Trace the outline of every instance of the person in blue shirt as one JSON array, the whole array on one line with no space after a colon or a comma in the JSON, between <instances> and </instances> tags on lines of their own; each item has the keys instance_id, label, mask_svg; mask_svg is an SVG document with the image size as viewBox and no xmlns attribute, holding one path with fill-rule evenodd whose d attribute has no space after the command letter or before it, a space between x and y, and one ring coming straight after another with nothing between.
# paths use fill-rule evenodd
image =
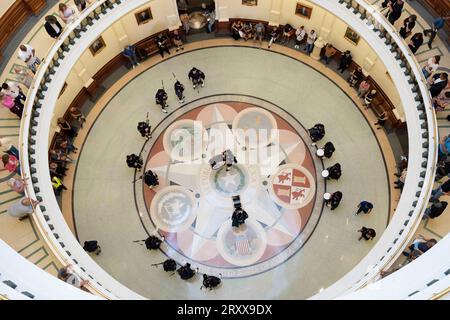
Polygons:
<instances>
[{"instance_id":1,"label":"person in blue shirt","mask_svg":"<svg viewBox=\"0 0 450 320\"><path fill-rule=\"evenodd\" d=\"M140 64L137 59L135 46L131 45L127 45L122 52L123 55L129 59L131 63L133 68Z\"/></svg>"},{"instance_id":2,"label":"person in blue shirt","mask_svg":"<svg viewBox=\"0 0 450 320\"><path fill-rule=\"evenodd\" d=\"M450 135L449 135L442 137L440 144L439 143L438 155L438 159L441 160L447 156L450 150Z\"/></svg>"},{"instance_id":3,"label":"person in blue shirt","mask_svg":"<svg viewBox=\"0 0 450 320\"><path fill-rule=\"evenodd\" d=\"M445 20L446 20L450 19L450 16L446 17L438 17L433 23L433 25L431 29L426 29L424 30L424 34L426 37L429 33L430 35L428 43L428 47L431 49L432 42L433 42L436 36L438 31L443 28L445 24Z\"/></svg>"},{"instance_id":4,"label":"person in blue shirt","mask_svg":"<svg viewBox=\"0 0 450 320\"><path fill-rule=\"evenodd\" d=\"M370 213L374 207L372 203L369 202L364 200L359 203L357 207L358 209L358 211L354 214L357 215L362 212L364 212L366 214Z\"/></svg>"}]
</instances>

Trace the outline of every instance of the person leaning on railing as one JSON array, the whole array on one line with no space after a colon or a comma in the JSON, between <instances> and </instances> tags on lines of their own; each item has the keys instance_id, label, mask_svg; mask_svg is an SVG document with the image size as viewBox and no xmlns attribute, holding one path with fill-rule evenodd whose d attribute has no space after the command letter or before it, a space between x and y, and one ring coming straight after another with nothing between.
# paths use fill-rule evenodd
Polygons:
<instances>
[{"instance_id":1,"label":"person leaning on railing","mask_svg":"<svg viewBox=\"0 0 450 320\"><path fill-rule=\"evenodd\" d=\"M70 264L65 267L62 267L58 272L58 278L63 281L74 286L75 287L79 288L85 291L89 291L84 287L90 282L87 280L83 280L77 275L73 272L73 266Z\"/></svg>"}]
</instances>

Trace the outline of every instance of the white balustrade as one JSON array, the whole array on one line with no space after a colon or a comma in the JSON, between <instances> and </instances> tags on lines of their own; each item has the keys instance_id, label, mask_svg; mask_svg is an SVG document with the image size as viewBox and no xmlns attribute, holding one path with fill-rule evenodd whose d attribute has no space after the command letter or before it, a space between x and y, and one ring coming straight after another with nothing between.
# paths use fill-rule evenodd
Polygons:
<instances>
[{"instance_id":1,"label":"white balustrade","mask_svg":"<svg viewBox=\"0 0 450 320\"><path fill-rule=\"evenodd\" d=\"M431 105L428 90L419 65L406 44L395 29L369 4L362 0L309 0L313 3L333 13L361 35L378 55L387 68L400 95L408 127L409 157L407 178L396 212L389 225L374 247L363 260L341 279L312 298L317 299L335 298L361 288L376 279L379 270L390 266L409 241L417 227L428 201L433 183L437 151L437 126L434 112ZM41 232L56 256L65 264L75 264L77 273L84 279L91 280L93 291L108 299L141 299L142 297L120 284L95 263L83 250L67 226L52 190L48 165L49 136L52 117L59 91L80 54L107 28L127 13L148 2L148 0L100 0L83 12L74 24L70 25L50 49L38 71L29 92L21 125L20 149L22 170L25 175L34 179L28 186L26 192L29 197L42 199L41 205L37 207L33 216ZM71 38L72 33L78 33L75 27L99 10L103 10L98 19L94 17L92 25L86 26L88 30L79 39ZM386 33L388 40L379 36L361 13L373 16ZM46 81L51 82L52 90L40 91L49 85ZM64 44L70 37L72 44L68 46ZM61 54L62 45L66 51ZM358 9L347 8L353 5ZM401 55L400 61L395 55Z\"/></svg>"}]
</instances>

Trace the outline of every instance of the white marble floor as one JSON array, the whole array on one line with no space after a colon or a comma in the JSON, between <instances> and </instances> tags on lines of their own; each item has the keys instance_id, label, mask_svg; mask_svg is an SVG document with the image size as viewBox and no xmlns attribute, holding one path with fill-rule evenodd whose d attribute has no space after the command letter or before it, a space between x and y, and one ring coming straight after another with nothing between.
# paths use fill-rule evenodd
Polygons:
<instances>
[{"instance_id":1,"label":"white marble floor","mask_svg":"<svg viewBox=\"0 0 450 320\"><path fill-rule=\"evenodd\" d=\"M95 239L100 242L103 252L95 260L109 273L128 287L149 298L210 299L226 298L241 299L304 299L335 282L360 261L367 253L385 229L389 213L389 189L383 157L374 134L364 117L348 96L332 82L315 70L287 56L261 49L236 47L217 47L189 52L164 61L138 76L113 97L93 125L79 155L74 185L74 212L76 227L80 241ZM199 290L202 281L184 282L176 276L169 276L160 268L150 267L152 263L162 262L166 258L161 252L151 252L131 241L147 237L138 215L135 205L132 183L134 172L125 165L125 155L140 152L144 142L136 130L136 125L149 112L151 124L155 127L165 116L154 102L154 95L163 80L169 95L169 112L179 106L172 89L173 81L172 71L186 86L187 102L207 96L223 94L238 94L255 96L280 106L309 128L319 121L326 126L326 135L323 141L332 140L337 149L331 160L325 160L325 167L340 161L343 171L342 179L328 183L327 189L331 191L341 190L344 196L340 207L332 212L325 209L317 226L308 242L298 253L279 267L256 276L238 279L226 279L219 290L209 293ZM197 94L188 84L187 73L193 65L205 71L207 84ZM376 207L370 215L354 216L355 206L363 199L373 202ZM362 225L378 230L374 241L358 242L358 230Z\"/></svg>"}]
</instances>

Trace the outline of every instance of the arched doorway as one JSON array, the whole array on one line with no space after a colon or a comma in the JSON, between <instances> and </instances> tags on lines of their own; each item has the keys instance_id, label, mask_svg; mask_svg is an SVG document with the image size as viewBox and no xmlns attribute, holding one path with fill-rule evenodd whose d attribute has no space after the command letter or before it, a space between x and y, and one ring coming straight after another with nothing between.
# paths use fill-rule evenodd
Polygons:
<instances>
[{"instance_id":1,"label":"arched doorway","mask_svg":"<svg viewBox=\"0 0 450 320\"><path fill-rule=\"evenodd\" d=\"M177 0L177 5L180 16L181 21L185 20L185 23L189 25L184 27L188 34L211 33L214 29L214 22L216 18L215 8L215 4L214 0Z\"/></svg>"}]
</instances>

